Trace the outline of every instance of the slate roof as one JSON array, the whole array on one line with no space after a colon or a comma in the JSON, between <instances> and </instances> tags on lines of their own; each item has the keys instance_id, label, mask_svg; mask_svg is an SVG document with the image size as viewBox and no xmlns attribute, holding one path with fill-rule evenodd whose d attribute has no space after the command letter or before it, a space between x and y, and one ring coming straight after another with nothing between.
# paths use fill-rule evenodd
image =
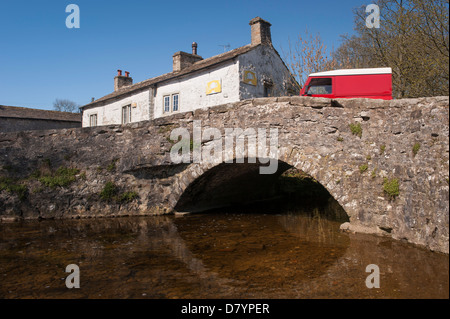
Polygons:
<instances>
[{"instance_id":1,"label":"slate roof","mask_svg":"<svg viewBox=\"0 0 450 319\"><path fill-rule=\"evenodd\" d=\"M253 45L249 44L238 48L197 62L190 66L185 68L180 71L167 73L160 76L145 80L129 86L124 87L92 102L83 106L82 108L86 108L94 106L98 103L106 101L138 90L147 88L158 83L180 77L194 72L214 65L223 62L227 61L252 50L261 45L262 44Z\"/></svg>"},{"instance_id":2,"label":"slate roof","mask_svg":"<svg viewBox=\"0 0 450 319\"><path fill-rule=\"evenodd\" d=\"M27 119L50 120L58 121L79 122L81 123L81 113L76 113L64 112L35 109L22 107L8 106L0 105L0 118L10 118Z\"/></svg>"}]
</instances>

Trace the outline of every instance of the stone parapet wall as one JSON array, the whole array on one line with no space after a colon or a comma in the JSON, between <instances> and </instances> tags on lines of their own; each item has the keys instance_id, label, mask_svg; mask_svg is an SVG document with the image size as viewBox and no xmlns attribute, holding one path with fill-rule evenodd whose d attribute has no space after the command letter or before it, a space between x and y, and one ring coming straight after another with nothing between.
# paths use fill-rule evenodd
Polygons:
<instances>
[{"instance_id":1,"label":"stone parapet wall","mask_svg":"<svg viewBox=\"0 0 450 319\"><path fill-rule=\"evenodd\" d=\"M123 126L118 125L90 128L41 131L21 133L0 133L0 175L3 179L3 188L0 192L0 214L3 219L66 218L156 214L172 212L186 189L201 176L213 168L214 164L198 163L173 165L168 152L175 143L168 138L173 129L182 126L191 131L193 120L201 120L204 126L216 127L223 133L225 128L278 128L278 160L309 174L322 184L347 212L351 223L342 226L347 230L377 233L424 246L432 250L448 253L449 235L449 97L437 97L386 101L362 99L329 99L302 97L280 97L248 100ZM77 169L74 179L68 186L44 186L39 176L54 174L59 167ZM109 181L117 186L115 198L105 201L100 195ZM391 197L384 190L385 180L398 182L399 194ZM8 183L25 187L24 195L12 187L6 188ZM121 195L133 193L131 200L124 200Z\"/></svg>"}]
</instances>

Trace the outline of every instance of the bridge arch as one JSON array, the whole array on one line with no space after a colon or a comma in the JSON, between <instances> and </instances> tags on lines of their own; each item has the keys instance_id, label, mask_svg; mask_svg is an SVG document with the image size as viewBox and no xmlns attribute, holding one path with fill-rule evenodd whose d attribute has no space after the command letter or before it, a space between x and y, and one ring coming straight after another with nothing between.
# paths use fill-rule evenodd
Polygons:
<instances>
[{"instance_id":1,"label":"bridge arch","mask_svg":"<svg viewBox=\"0 0 450 319\"><path fill-rule=\"evenodd\" d=\"M247 158L241 163L236 163L235 159L232 164L223 162L213 165L191 164L185 171L183 175L180 189L173 196L174 210L178 212L200 212L219 208L239 206L279 199L294 200L299 198L294 197L287 198L288 194L302 196L302 201L307 200L312 203L312 198L329 203L334 201L334 206L339 208L340 219L348 221L348 215L341 205L323 184L302 167L298 161L290 163L277 159L277 171L273 174L260 174L260 167L265 165L258 162L250 163ZM314 169L316 165L306 165L307 169ZM299 179L295 172L300 172L303 179ZM308 194L299 193L299 185L301 191ZM323 177L328 174L317 174ZM292 165L297 163L297 167ZM286 177L284 173L289 173Z\"/></svg>"}]
</instances>

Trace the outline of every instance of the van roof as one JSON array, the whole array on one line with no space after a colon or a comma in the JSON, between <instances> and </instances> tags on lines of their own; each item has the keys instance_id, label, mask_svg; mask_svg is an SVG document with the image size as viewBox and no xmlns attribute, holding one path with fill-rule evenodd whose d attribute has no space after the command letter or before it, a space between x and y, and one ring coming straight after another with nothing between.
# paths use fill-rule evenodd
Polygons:
<instances>
[{"instance_id":1,"label":"van roof","mask_svg":"<svg viewBox=\"0 0 450 319\"><path fill-rule=\"evenodd\" d=\"M329 71L313 73L308 76L334 76L347 75L380 74L392 74L392 69L389 67L385 68L372 68L350 69L342 69Z\"/></svg>"}]
</instances>

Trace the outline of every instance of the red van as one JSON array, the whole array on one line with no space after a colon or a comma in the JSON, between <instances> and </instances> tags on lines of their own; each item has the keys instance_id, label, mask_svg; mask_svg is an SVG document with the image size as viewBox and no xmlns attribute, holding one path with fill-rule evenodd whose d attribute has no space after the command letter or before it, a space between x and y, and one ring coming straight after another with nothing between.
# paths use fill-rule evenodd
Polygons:
<instances>
[{"instance_id":1,"label":"red van","mask_svg":"<svg viewBox=\"0 0 450 319\"><path fill-rule=\"evenodd\" d=\"M300 93L300 96L325 97L328 98L366 98L392 100L392 68L366 68L364 69L345 69L314 73L310 74L305 84Z\"/></svg>"}]
</instances>

